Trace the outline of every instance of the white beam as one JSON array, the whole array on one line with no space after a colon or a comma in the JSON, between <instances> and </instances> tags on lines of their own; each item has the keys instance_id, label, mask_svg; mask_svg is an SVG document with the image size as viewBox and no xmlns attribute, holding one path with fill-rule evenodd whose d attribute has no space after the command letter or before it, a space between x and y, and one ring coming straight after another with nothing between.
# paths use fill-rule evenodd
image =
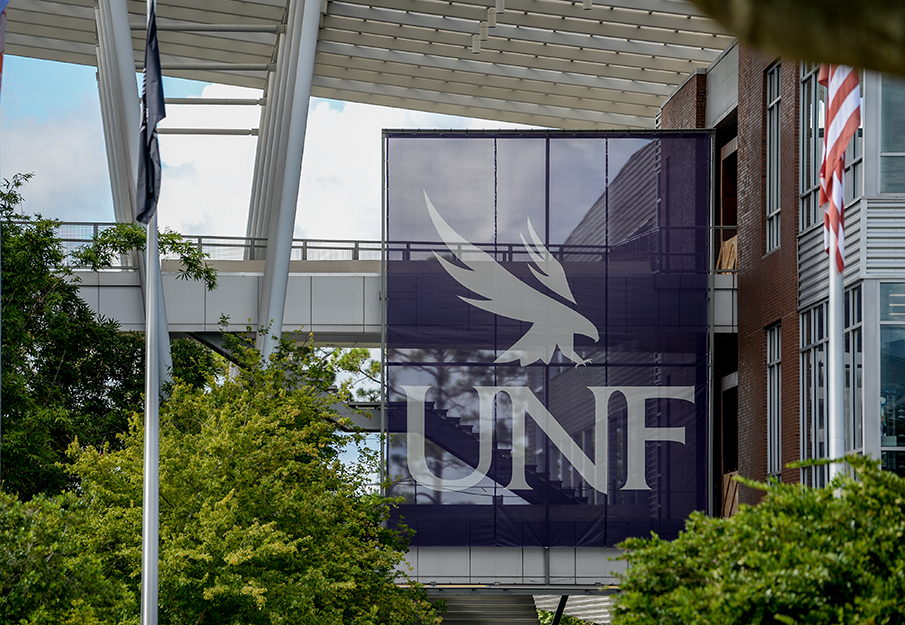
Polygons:
<instances>
[{"instance_id":1,"label":"white beam","mask_svg":"<svg viewBox=\"0 0 905 625\"><path fill-rule=\"evenodd\" d=\"M710 63L715 50L722 49L717 40L711 39L712 48L708 50L685 43L678 45L672 44L663 39L654 42L640 38L619 37L602 25L597 28L584 28L578 31L572 29L582 22L561 19L555 30L528 25L520 19L518 25L499 22L492 32L494 37L568 46L580 49L591 49L649 56L657 56ZM340 16L369 22L361 30L369 31L371 22L384 22L389 24L461 33L473 34L477 32L477 24L474 20L438 15L411 13L379 7L368 7L337 2L330 6L329 16ZM620 34L627 35L631 32L619 30Z\"/></svg>"},{"instance_id":2,"label":"white beam","mask_svg":"<svg viewBox=\"0 0 905 625\"><path fill-rule=\"evenodd\" d=\"M455 42L418 40L336 29L331 29L329 24L321 31L321 40L371 48L402 51L425 55L446 57L453 59L475 59L501 65L543 69L595 76L606 76L651 83L679 86L696 65L688 63L686 71L670 70L666 71L649 67L631 67L609 64L597 60L590 54L582 53L580 57L571 59L566 48L555 50L550 47L522 42L518 44L490 39L479 55L472 55L469 41L467 48L464 44L464 36L458 35Z\"/></svg>"},{"instance_id":3,"label":"white beam","mask_svg":"<svg viewBox=\"0 0 905 625\"><path fill-rule=\"evenodd\" d=\"M601 111L573 109L520 102L510 102L490 98L466 96L398 87L382 84L365 83L357 81L346 81L317 76L314 81L316 85L337 90L354 91L376 95L391 96L401 100L413 100L438 104L447 103L486 111L481 117L488 117L489 112L512 112L517 114L583 121L598 127L654 129L654 120L650 118L613 114Z\"/></svg>"},{"instance_id":4,"label":"white beam","mask_svg":"<svg viewBox=\"0 0 905 625\"><path fill-rule=\"evenodd\" d=\"M291 38L298 41L298 55L288 132L288 145L278 214L271 219L259 320L265 325L272 323L270 331L259 337L259 345L265 358L271 354L276 346L271 335L281 336L297 203L316 50L321 4L319 0L304 0L300 29L296 23L289 26L301 32Z\"/></svg>"},{"instance_id":5,"label":"white beam","mask_svg":"<svg viewBox=\"0 0 905 625\"><path fill-rule=\"evenodd\" d=\"M431 78L419 78L330 66L317 66L318 80L330 78L345 81L370 83L436 93L439 98L461 96L497 100L515 105L522 104L536 105L542 102L546 106L560 107L564 109L598 111L604 108L611 114L653 118L659 107L648 105L635 105L617 102L604 103L589 89L576 90L578 94L567 94L564 89L544 83L528 84L520 83L513 89L501 84L503 80L499 79L491 86L459 81L454 78L447 80Z\"/></svg>"},{"instance_id":6,"label":"white beam","mask_svg":"<svg viewBox=\"0 0 905 625\"><path fill-rule=\"evenodd\" d=\"M481 77L507 78L547 83L551 85L583 87L612 91L628 97L627 102L635 94L660 103L675 90L673 85L645 82L620 78L556 71L531 67L487 62L479 59L457 58L378 48L373 48L321 40L317 47L322 56L334 55L347 57L351 68L357 62L379 61L400 66L410 73L410 66L428 69L444 70L456 74L468 72ZM319 57L319 62L329 63Z\"/></svg>"},{"instance_id":7,"label":"white beam","mask_svg":"<svg viewBox=\"0 0 905 625\"><path fill-rule=\"evenodd\" d=\"M426 57L416 79L411 78L410 66L373 59L328 54L321 49L315 70L315 74L333 77L344 77L346 71L350 77L356 72L375 74L381 77L376 81L389 80L393 84L402 84L398 81L432 81L452 85L459 89L469 88L478 91L486 89L503 90L519 93L530 101L539 101L551 96L583 99L596 101L614 112L626 112L627 108L648 109L642 114L655 115L666 97L605 89L589 84L577 85L567 80L559 82L544 80L542 76L532 79L508 76L494 65L484 64L488 72L484 74L433 67ZM487 80L492 75L494 80Z\"/></svg>"},{"instance_id":8,"label":"white beam","mask_svg":"<svg viewBox=\"0 0 905 625\"><path fill-rule=\"evenodd\" d=\"M576 59L596 63L602 66L613 65L641 70L652 69L687 74L699 67L706 67L717 52L700 53L701 58L684 59L673 56L667 46L661 46L661 56L653 53L610 49L588 36L579 36L562 33L543 33L535 30L515 27L503 27L498 25L492 37L481 45L481 49L497 50L509 54L522 54L537 57L558 58L571 61ZM428 26L416 27L395 23L377 21L373 22L332 14L325 17L325 39L333 39L332 32L337 31L349 31L357 36L376 35L389 38L382 47L394 50L396 41L411 40L465 47L471 47L471 38L477 31L477 24L472 25L475 33L468 32L467 25L458 20L444 20L436 29ZM599 68L599 73L609 73L605 68ZM418 20L427 23L431 20Z\"/></svg>"}]
</instances>

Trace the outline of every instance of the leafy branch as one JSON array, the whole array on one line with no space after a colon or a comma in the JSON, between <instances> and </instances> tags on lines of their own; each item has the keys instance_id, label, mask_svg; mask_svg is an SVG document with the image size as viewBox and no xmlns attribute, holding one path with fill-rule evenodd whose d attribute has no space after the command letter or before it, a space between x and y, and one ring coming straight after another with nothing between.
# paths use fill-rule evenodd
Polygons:
<instances>
[{"instance_id":1,"label":"leafy branch","mask_svg":"<svg viewBox=\"0 0 905 625\"><path fill-rule=\"evenodd\" d=\"M91 243L80 247L72 253L72 257L79 266L95 270L111 267L115 258L131 251L145 251L147 235L144 228L135 223L117 223L94 236ZM184 239L180 234L168 229L159 234L158 241L159 250L164 254L177 257L183 266L178 278L203 281L208 291L216 288L217 278L216 270L205 261L210 257L191 242Z\"/></svg>"}]
</instances>

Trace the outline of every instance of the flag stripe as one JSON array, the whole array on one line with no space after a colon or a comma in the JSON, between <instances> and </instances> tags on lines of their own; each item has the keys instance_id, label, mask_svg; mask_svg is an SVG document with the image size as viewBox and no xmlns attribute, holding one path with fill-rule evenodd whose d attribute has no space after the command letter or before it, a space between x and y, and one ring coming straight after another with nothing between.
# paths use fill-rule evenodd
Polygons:
<instances>
[{"instance_id":1,"label":"flag stripe","mask_svg":"<svg viewBox=\"0 0 905 625\"><path fill-rule=\"evenodd\" d=\"M824 210L824 238L826 251L834 255L837 267L841 273L844 267L844 162L847 145L860 126L860 91L857 70L845 66L833 67L822 65L817 82L827 87L827 111L825 123L824 153L820 171L820 186L819 201Z\"/></svg>"}]
</instances>

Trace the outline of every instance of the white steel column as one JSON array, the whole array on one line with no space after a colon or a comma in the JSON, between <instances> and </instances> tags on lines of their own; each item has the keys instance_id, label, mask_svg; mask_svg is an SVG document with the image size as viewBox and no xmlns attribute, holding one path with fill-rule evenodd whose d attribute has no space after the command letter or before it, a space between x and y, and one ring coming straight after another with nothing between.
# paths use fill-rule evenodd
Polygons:
<instances>
[{"instance_id":1,"label":"white steel column","mask_svg":"<svg viewBox=\"0 0 905 625\"><path fill-rule=\"evenodd\" d=\"M138 156L138 129L140 125L140 103L135 74L131 35L125 4L120 0L99 0L96 12L98 39L98 76L104 132L108 150L107 159L114 199L115 216L118 222L127 223L134 220L134 213Z\"/></svg>"},{"instance_id":2,"label":"white steel column","mask_svg":"<svg viewBox=\"0 0 905 625\"><path fill-rule=\"evenodd\" d=\"M97 26L98 85L115 216L118 223L129 223L135 220L140 118L141 113L130 24L125 0L99 0L95 10ZM157 318L158 322L158 337L168 337L168 326L160 272L153 276L158 282ZM172 363L168 339L160 342L160 356L158 360L161 380L169 380ZM145 292L144 258L137 254L143 290Z\"/></svg>"},{"instance_id":3,"label":"white steel column","mask_svg":"<svg viewBox=\"0 0 905 625\"><path fill-rule=\"evenodd\" d=\"M287 91L291 96L287 129L280 132L280 140L286 140L285 166L276 170L277 175L282 171L282 182L279 186L279 195L275 194L272 206L279 207L276 214L271 213L269 218L267 253L261 301L259 307L259 326L270 326L270 331L258 336L258 344L264 357L270 356L276 345L271 335L281 336L298 194L317 39L321 4L316 0L297 0L296 4L302 2L302 17L300 27L298 18L289 24L290 60L297 54L297 62L289 64L286 70L289 80L294 82L293 89Z\"/></svg>"},{"instance_id":4,"label":"white steel column","mask_svg":"<svg viewBox=\"0 0 905 625\"><path fill-rule=\"evenodd\" d=\"M270 217L278 208L285 171L289 124L297 74L300 43L302 33L303 11L299 1L292 0L289 7L285 34L280 37L275 70L269 74L265 105L262 109L258 143L247 230L247 236L266 239L269 235ZM261 250L252 258L261 259L266 257L266 250Z\"/></svg>"},{"instance_id":5,"label":"white steel column","mask_svg":"<svg viewBox=\"0 0 905 625\"><path fill-rule=\"evenodd\" d=\"M280 129L285 110L286 92L286 70L289 63L290 37L284 34L280 36L275 70L269 73L265 103L262 108L259 134L247 229L247 237L266 238L268 234L267 219L270 204L267 200L272 197L276 181L275 171L280 168L274 164L285 165L285 144L282 153L278 150L281 135ZM293 24L297 12L297 2L291 2L287 24ZM250 259L260 259L266 256L262 253L258 255L252 255Z\"/></svg>"}]
</instances>

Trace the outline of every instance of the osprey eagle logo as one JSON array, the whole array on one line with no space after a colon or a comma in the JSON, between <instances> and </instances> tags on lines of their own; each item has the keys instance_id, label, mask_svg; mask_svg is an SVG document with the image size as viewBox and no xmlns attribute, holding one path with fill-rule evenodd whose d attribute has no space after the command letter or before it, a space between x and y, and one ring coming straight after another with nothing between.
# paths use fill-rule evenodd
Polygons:
<instances>
[{"instance_id":1,"label":"osprey eagle logo","mask_svg":"<svg viewBox=\"0 0 905 625\"><path fill-rule=\"evenodd\" d=\"M528 285L508 271L488 254L464 239L441 218L425 192L425 200L433 224L446 246L465 267L453 263L434 252L436 258L451 277L463 286L483 299L460 296L462 300L480 309L512 319L532 323L531 328L511 347L496 359L497 364L518 361L522 367L539 360L549 364L557 347L566 358L579 365L589 363L574 351L574 336L580 334L596 341L600 338L596 327L585 317L572 308ZM576 303L561 265L543 244L528 219L528 230L532 244L520 235L533 264L528 267L542 285L572 303Z\"/></svg>"}]
</instances>

